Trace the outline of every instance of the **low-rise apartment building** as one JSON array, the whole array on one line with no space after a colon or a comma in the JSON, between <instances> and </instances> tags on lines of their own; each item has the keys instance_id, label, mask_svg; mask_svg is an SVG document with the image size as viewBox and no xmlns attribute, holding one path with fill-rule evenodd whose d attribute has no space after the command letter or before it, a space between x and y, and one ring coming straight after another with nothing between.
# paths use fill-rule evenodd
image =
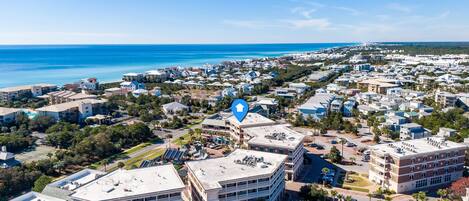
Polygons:
<instances>
[{"instance_id":1,"label":"low-rise apartment building","mask_svg":"<svg viewBox=\"0 0 469 201\"><path fill-rule=\"evenodd\" d=\"M248 113L244 119L240 122L235 118L237 117L232 116L227 119L228 127L229 125L230 133L231 137L237 141L238 143L243 144L249 140L250 138L249 136L245 136L244 129L254 127L263 126L274 125L277 123L276 122L259 114L255 113Z\"/></svg>"},{"instance_id":2,"label":"low-rise apartment building","mask_svg":"<svg viewBox=\"0 0 469 201\"><path fill-rule=\"evenodd\" d=\"M287 159L285 163L285 172L286 170L285 178L288 180L296 180L303 166L303 160L304 148L303 141L305 136L289 128L285 125L274 125L270 126L265 126L248 128L244 129L246 135L252 137L247 143L248 149L273 153L288 155Z\"/></svg>"},{"instance_id":3,"label":"low-rise apartment building","mask_svg":"<svg viewBox=\"0 0 469 201\"><path fill-rule=\"evenodd\" d=\"M202 133L210 135L214 135L229 136L230 134L230 130L229 126L228 121L227 119L233 115L230 113L225 113L221 112L210 116L204 119L202 123L201 122L202 128Z\"/></svg>"},{"instance_id":4,"label":"low-rise apartment building","mask_svg":"<svg viewBox=\"0 0 469 201\"><path fill-rule=\"evenodd\" d=\"M86 99L95 99L98 97L95 95L83 93L78 93L71 91L63 90L65 91L57 91L51 92L45 95L44 94L44 98L47 98L49 102L49 104L54 105L52 104L57 104L69 102Z\"/></svg>"},{"instance_id":5,"label":"low-rise apartment building","mask_svg":"<svg viewBox=\"0 0 469 201\"><path fill-rule=\"evenodd\" d=\"M11 123L11 122L15 121L17 115L21 113L23 111L20 109L16 108L12 108L0 107L0 125Z\"/></svg>"},{"instance_id":6,"label":"low-rise apartment building","mask_svg":"<svg viewBox=\"0 0 469 201\"><path fill-rule=\"evenodd\" d=\"M11 87L3 88L0 89L0 101L8 102L22 96L29 96L36 97L57 89L57 85L47 84L36 84L34 85L27 85Z\"/></svg>"},{"instance_id":7,"label":"low-rise apartment building","mask_svg":"<svg viewBox=\"0 0 469 201\"><path fill-rule=\"evenodd\" d=\"M285 179L284 181L286 155L275 154L250 150L237 149L226 157L196 161L186 162L188 169L188 191L191 201L221 201L254 200L277 201L283 200L283 194L285 187Z\"/></svg>"},{"instance_id":8,"label":"low-rise apartment building","mask_svg":"<svg viewBox=\"0 0 469 201\"><path fill-rule=\"evenodd\" d=\"M365 80L357 83L357 86L358 88L367 89L368 92L374 92L380 94L387 94L387 90L395 88L399 86L398 84L395 84L393 80L372 79L371 79L367 80Z\"/></svg>"},{"instance_id":9,"label":"low-rise apartment building","mask_svg":"<svg viewBox=\"0 0 469 201\"><path fill-rule=\"evenodd\" d=\"M408 123L404 124L401 124L400 127L400 139L402 140L417 139L426 137L431 135L430 131L424 128L420 125L415 123Z\"/></svg>"},{"instance_id":10,"label":"low-rise apartment building","mask_svg":"<svg viewBox=\"0 0 469 201\"><path fill-rule=\"evenodd\" d=\"M414 140L402 141L393 143L376 145L371 147L371 155L369 175L369 179L384 188L392 190L398 193L420 191L449 184L462 176L463 172L466 146L437 137L428 137Z\"/></svg>"},{"instance_id":11,"label":"low-rise apartment building","mask_svg":"<svg viewBox=\"0 0 469 201\"><path fill-rule=\"evenodd\" d=\"M71 199L75 201L118 200L159 201L182 201L182 191L186 188L173 165L162 165L153 167L134 169L130 170L120 169L107 174L84 185L74 190L74 193L70 195Z\"/></svg>"},{"instance_id":12,"label":"low-rise apartment building","mask_svg":"<svg viewBox=\"0 0 469 201\"><path fill-rule=\"evenodd\" d=\"M53 118L57 121L62 121L79 122L90 116L101 113L103 104L107 101L104 100L90 99L83 99L85 100L80 100L64 103L52 105L47 106L36 109L39 116L49 116Z\"/></svg>"},{"instance_id":13,"label":"low-rise apartment building","mask_svg":"<svg viewBox=\"0 0 469 201\"><path fill-rule=\"evenodd\" d=\"M324 93L320 93L308 99L305 103L298 107L299 112L305 117L309 116L316 120L319 120L326 116L329 109L332 101L336 98L334 94Z\"/></svg>"},{"instance_id":14,"label":"low-rise apartment building","mask_svg":"<svg viewBox=\"0 0 469 201\"><path fill-rule=\"evenodd\" d=\"M450 107L455 107L458 99L456 95L451 93L445 92L436 92L435 95L435 102L442 106L443 108Z\"/></svg>"}]
</instances>

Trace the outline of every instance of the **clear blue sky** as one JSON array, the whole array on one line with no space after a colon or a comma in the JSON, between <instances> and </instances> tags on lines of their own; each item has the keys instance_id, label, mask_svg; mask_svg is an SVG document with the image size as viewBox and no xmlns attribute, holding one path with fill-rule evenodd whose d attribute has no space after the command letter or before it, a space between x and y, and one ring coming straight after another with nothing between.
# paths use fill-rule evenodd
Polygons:
<instances>
[{"instance_id":1,"label":"clear blue sky","mask_svg":"<svg viewBox=\"0 0 469 201\"><path fill-rule=\"evenodd\" d=\"M374 0L168 0L0 0L0 44L54 44L97 43L102 44L113 43L250 43L333 42L407 41L469 41L469 0L404 0L398 1Z\"/></svg>"}]
</instances>

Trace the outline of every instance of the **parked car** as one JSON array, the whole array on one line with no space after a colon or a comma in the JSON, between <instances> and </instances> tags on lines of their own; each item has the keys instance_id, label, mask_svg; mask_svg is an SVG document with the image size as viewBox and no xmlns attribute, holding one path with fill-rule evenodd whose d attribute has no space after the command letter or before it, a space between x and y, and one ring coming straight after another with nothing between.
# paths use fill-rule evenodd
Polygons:
<instances>
[{"instance_id":1,"label":"parked car","mask_svg":"<svg viewBox=\"0 0 469 201\"><path fill-rule=\"evenodd\" d=\"M348 147L353 147L357 145L351 142L347 142L346 145Z\"/></svg>"}]
</instances>

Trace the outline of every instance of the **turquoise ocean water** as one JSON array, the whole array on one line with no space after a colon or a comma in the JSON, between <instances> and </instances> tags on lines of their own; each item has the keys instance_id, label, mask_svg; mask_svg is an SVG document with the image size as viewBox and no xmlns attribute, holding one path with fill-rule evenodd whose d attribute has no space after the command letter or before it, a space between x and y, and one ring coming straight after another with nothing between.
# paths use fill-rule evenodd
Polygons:
<instances>
[{"instance_id":1,"label":"turquoise ocean water","mask_svg":"<svg viewBox=\"0 0 469 201\"><path fill-rule=\"evenodd\" d=\"M8 45L0 46L0 87L6 87L27 84L42 83L61 84L70 83L79 79L89 77L97 77L99 81L106 82L120 80L123 73L132 72L140 72L172 66L180 66L184 67L195 66L200 66L204 64L216 64L228 60L238 60L251 58L280 56L285 54L318 50L327 48L353 45L348 43L310 43L306 44L243 44L221 45Z\"/></svg>"}]
</instances>

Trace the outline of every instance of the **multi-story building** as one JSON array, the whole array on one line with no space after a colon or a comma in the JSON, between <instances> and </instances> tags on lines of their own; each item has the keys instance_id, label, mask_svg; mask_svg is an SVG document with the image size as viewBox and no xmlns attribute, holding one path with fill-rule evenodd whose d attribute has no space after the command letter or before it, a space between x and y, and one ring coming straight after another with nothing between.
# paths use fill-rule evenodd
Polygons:
<instances>
[{"instance_id":1,"label":"multi-story building","mask_svg":"<svg viewBox=\"0 0 469 201\"><path fill-rule=\"evenodd\" d=\"M380 94L387 94L387 90L395 88L399 86L400 85L396 84L394 80L378 79L369 79L357 83L357 86L358 88L367 89L368 92L374 92Z\"/></svg>"},{"instance_id":2,"label":"multi-story building","mask_svg":"<svg viewBox=\"0 0 469 201\"><path fill-rule=\"evenodd\" d=\"M420 139L397 142L393 143L376 145L371 147L371 157L369 175L369 179L384 188L392 190L398 193L419 191L441 186L446 185L460 178L463 173L466 146L437 137L430 137Z\"/></svg>"},{"instance_id":3,"label":"multi-story building","mask_svg":"<svg viewBox=\"0 0 469 201\"><path fill-rule=\"evenodd\" d=\"M130 81L135 81L140 82L144 80L144 74L142 73L125 73L127 74L123 74L123 78L121 78L125 81L132 82Z\"/></svg>"},{"instance_id":4,"label":"multi-story building","mask_svg":"<svg viewBox=\"0 0 469 201\"><path fill-rule=\"evenodd\" d=\"M4 88L0 89L0 101L2 101L6 102L22 96L25 96L30 97L28 96L36 97L57 89L57 85L47 84L38 84L34 85L29 85L19 86Z\"/></svg>"},{"instance_id":5,"label":"multi-story building","mask_svg":"<svg viewBox=\"0 0 469 201\"><path fill-rule=\"evenodd\" d=\"M244 119L240 122L235 118L237 117L232 116L227 119L227 122L230 129L230 136L241 144L245 143L246 141L250 139L249 136L245 137L244 134L244 129L253 127L264 126L272 125L276 124L276 122L259 114L255 113L248 113Z\"/></svg>"},{"instance_id":6,"label":"multi-story building","mask_svg":"<svg viewBox=\"0 0 469 201\"><path fill-rule=\"evenodd\" d=\"M52 104L57 104L69 102L86 99L95 99L98 97L95 95L83 93L77 93L72 91L68 91L66 90L64 91L57 91L51 92L45 95L44 94L44 98L47 98L49 102L49 104L54 105Z\"/></svg>"},{"instance_id":7,"label":"multi-story building","mask_svg":"<svg viewBox=\"0 0 469 201\"><path fill-rule=\"evenodd\" d=\"M303 159L304 149L303 140L305 136L289 128L285 125L273 125L271 126L265 126L248 128L244 129L245 136L251 136L251 139L247 141L248 149L253 150L275 153L281 154L288 155L287 159L285 163L286 179L291 180L296 180L303 166Z\"/></svg>"},{"instance_id":8,"label":"multi-story building","mask_svg":"<svg viewBox=\"0 0 469 201\"><path fill-rule=\"evenodd\" d=\"M223 113L218 113L210 116L204 119L202 123L202 133L207 134L212 134L225 136L229 136L230 134L230 130L229 125L227 119L233 115L230 113L225 113L221 112Z\"/></svg>"},{"instance_id":9,"label":"multi-story building","mask_svg":"<svg viewBox=\"0 0 469 201\"><path fill-rule=\"evenodd\" d=\"M436 102L442 106L443 108L450 107L455 107L458 99L456 95L451 93L445 92L436 92L435 95L435 102Z\"/></svg>"},{"instance_id":10,"label":"multi-story building","mask_svg":"<svg viewBox=\"0 0 469 201\"><path fill-rule=\"evenodd\" d=\"M64 103L52 105L47 106L36 109L39 116L48 116L53 117L56 121L65 120L63 121L79 122L85 119L85 118L102 112L102 105L106 102L105 100L89 99L83 99L85 100L80 100Z\"/></svg>"},{"instance_id":11,"label":"multi-story building","mask_svg":"<svg viewBox=\"0 0 469 201\"><path fill-rule=\"evenodd\" d=\"M328 111L330 107L331 102L335 99L335 95L333 94L325 93L321 93L314 96L313 96L305 102L305 103L298 107L299 112L305 117L309 116L316 120L319 120L326 116Z\"/></svg>"},{"instance_id":12,"label":"multi-story building","mask_svg":"<svg viewBox=\"0 0 469 201\"><path fill-rule=\"evenodd\" d=\"M7 124L11 122L15 121L17 115L21 113L22 111L21 109L13 108L0 107L0 125Z\"/></svg>"},{"instance_id":13,"label":"multi-story building","mask_svg":"<svg viewBox=\"0 0 469 201\"><path fill-rule=\"evenodd\" d=\"M145 77L145 81L150 82L163 82L167 80L168 76L168 75L165 71L159 70L153 70L145 72L144 77Z\"/></svg>"},{"instance_id":14,"label":"multi-story building","mask_svg":"<svg viewBox=\"0 0 469 201\"><path fill-rule=\"evenodd\" d=\"M53 182L47 185L46 186L41 193L45 195L65 200L71 200L70 197L71 194L75 193L75 190L88 183L97 179L106 174L106 172L90 169L84 169L80 171L66 177Z\"/></svg>"},{"instance_id":15,"label":"multi-story building","mask_svg":"<svg viewBox=\"0 0 469 201\"><path fill-rule=\"evenodd\" d=\"M173 165L163 165L151 167L128 170L119 169L96 179L74 190L74 193L70 195L71 200L78 201L116 200L161 201L182 201L182 191L184 190L185 186L178 174Z\"/></svg>"},{"instance_id":16,"label":"multi-story building","mask_svg":"<svg viewBox=\"0 0 469 201\"><path fill-rule=\"evenodd\" d=\"M428 136L431 134L428 130L424 128L420 125L415 123L407 123L405 124L401 124L400 127L400 138L401 140L416 139L423 138Z\"/></svg>"},{"instance_id":17,"label":"multi-story building","mask_svg":"<svg viewBox=\"0 0 469 201\"><path fill-rule=\"evenodd\" d=\"M188 169L188 193L191 201L199 201L256 200L277 201L282 200L285 187L285 179L284 181L286 155L275 154L250 150L237 149L226 157L196 161L186 162Z\"/></svg>"},{"instance_id":18,"label":"multi-story building","mask_svg":"<svg viewBox=\"0 0 469 201\"><path fill-rule=\"evenodd\" d=\"M342 111L342 107L343 103L341 100L335 99L337 100L333 100L331 103L330 107L330 111L333 112L340 113Z\"/></svg>"}]
</instances>

